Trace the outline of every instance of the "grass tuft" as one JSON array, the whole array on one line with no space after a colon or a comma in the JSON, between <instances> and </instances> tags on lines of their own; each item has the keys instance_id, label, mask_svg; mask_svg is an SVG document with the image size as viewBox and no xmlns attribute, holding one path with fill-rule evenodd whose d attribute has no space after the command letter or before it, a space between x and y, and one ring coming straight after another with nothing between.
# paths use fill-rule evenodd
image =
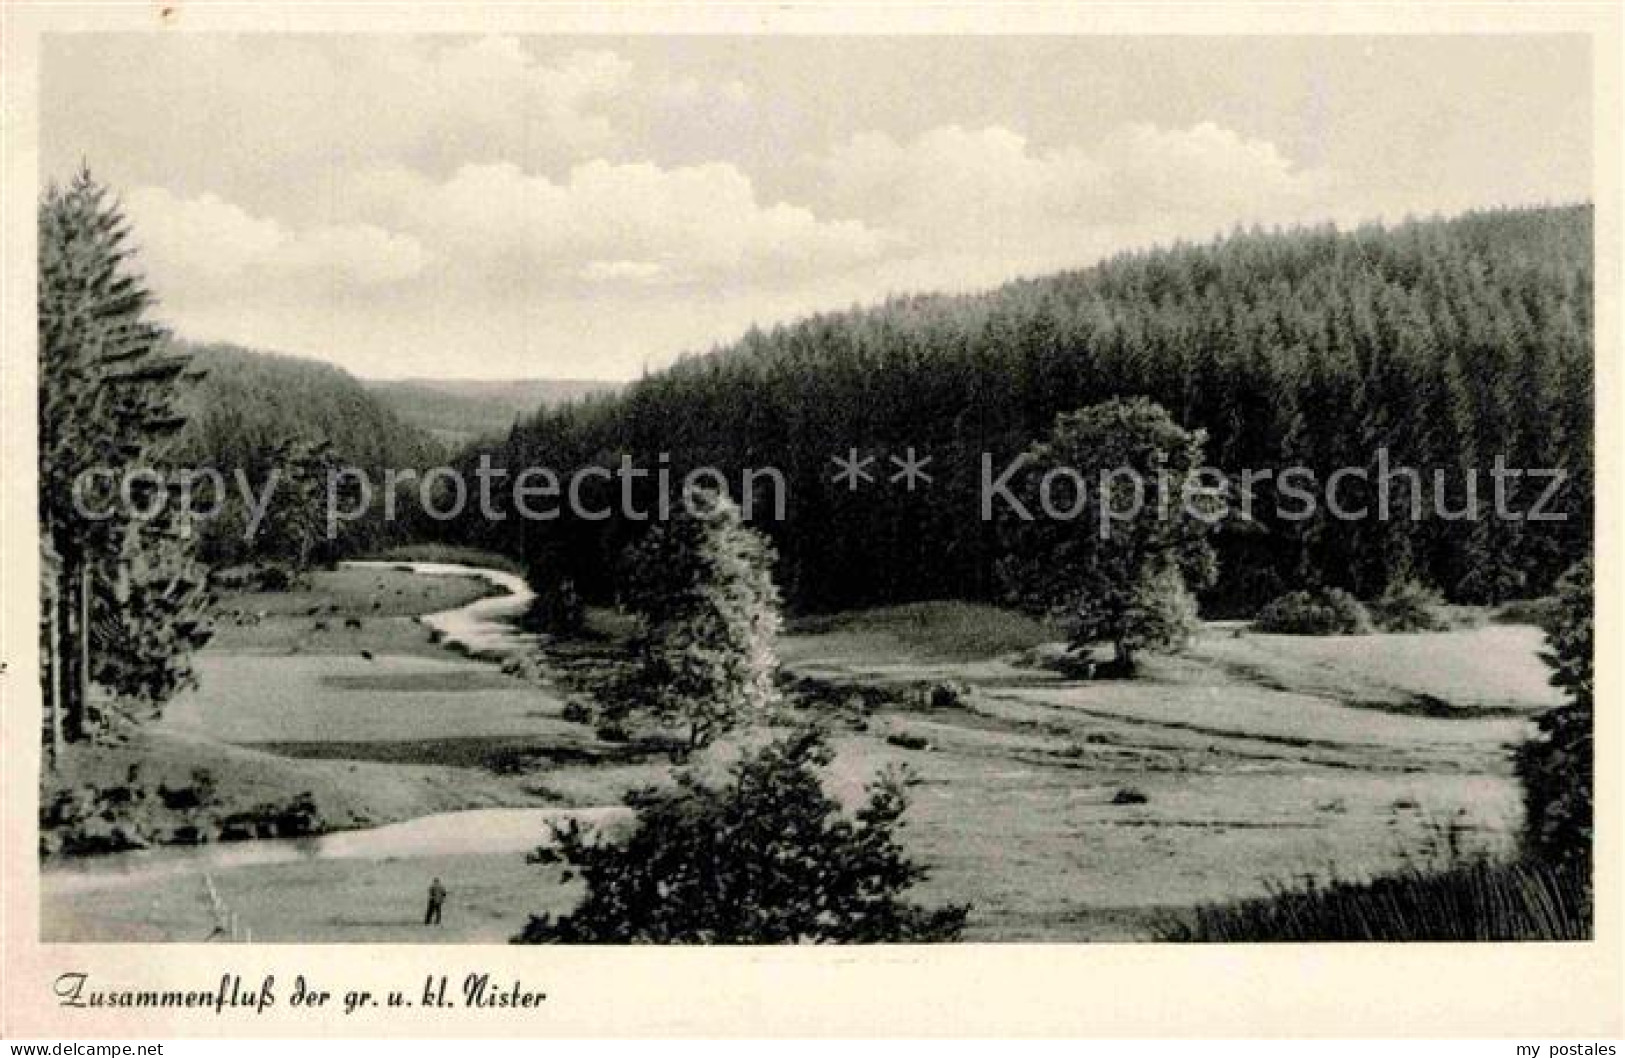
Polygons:
<instances>
[{"instance_id":1,"label":"grass tuft","mask_svg":"<svg viewBox=\"0 0 1625 1058\"><path fill-rule=\"evenodd\" d=\"M1296 886L1277 888L1267 897L1220 905L1203 906L1158 923L1153 932L1162 941L1217 943L1349 941L1366 942L1575 941L1592 939L1590 879L1578 869L1483 861L1436 870L1409 868L1364 882L1308 880Z\"/></svg>"}]
</instances>

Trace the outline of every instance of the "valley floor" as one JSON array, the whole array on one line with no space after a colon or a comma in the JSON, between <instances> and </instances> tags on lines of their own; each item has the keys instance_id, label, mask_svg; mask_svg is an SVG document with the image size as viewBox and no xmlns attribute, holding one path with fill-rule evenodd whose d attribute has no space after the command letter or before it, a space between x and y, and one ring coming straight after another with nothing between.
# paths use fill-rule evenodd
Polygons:
<instances>
[{"instance_id":1,"label":"valley floor","mask_svg":"<svg viewBox=\"0 0 1625 1058\"><path fill-rule=\"evenodd\" d=\"M1315 639L1254 635L1232 625L1212 624L1189 656L1151 660L1142 680L1072 682L1029 662L1042 633L985 608L934 604L809 621L782 642L785 663L797 675L852 688L948 681L968 691L948 708L886 706L837 732L831 787L853 800L880 767L905 764L914 776L904 841L932 873L912 894L923 903L970 903L969 941L1143 939L1156 916L1194 903L1245 896L1307 874L1357 876L1441 854L1448 843L1499 850L1509 842L1520 812L1506 748L1524 737L1530 715L1557 702L1537 655L1541 635L1534 627L1490 625L1451 633ZM209 767L225 800L247 804L311 791L329 825L346 829L419 822L293 842L247 842L48 863L43 871L41 925L46 940L205 940L210 934L209 885L256 941L505 941L536 911L565 911L580 893L557 869L526 865L523 854L558 813L615 806L626 789L667 778L665 757L606 742L561 715L570 696L546 678L528 680L438 646L415 616L478 598L486 588L476 581L384 567L320 574L312 592L236 598L227 605L255 617L226 631L202 656L202 686L128 744L74 752L59 783L101 782L141 760L149 783ZM452 892L443 927L421 926L424 893L435 876ZM717 768L737 746L722 744L697 765Z\"/></svg>"}]
</instances>

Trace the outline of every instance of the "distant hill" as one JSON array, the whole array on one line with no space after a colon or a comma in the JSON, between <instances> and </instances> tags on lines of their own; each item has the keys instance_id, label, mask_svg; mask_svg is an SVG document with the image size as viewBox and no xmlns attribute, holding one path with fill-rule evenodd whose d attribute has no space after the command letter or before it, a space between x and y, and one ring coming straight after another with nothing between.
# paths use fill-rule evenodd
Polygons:
<instances>
[{"instance_id":1,"label":"distant hill","mask_svg":"<svg viewBox=\"0 0 1625 1058\"><path fill-rule=\"evenodd\" d=\"M450 446L459 446L483 436L505 432L519 418L527 418L541 408L552 407L594 394L618 392L624 384L617 382L567 379L465 380L408 379L404 380L370 381L363 383L404 420L426 430Z\"/></svg>"},{"instance_id":2,"label":"distant hill","mask_svg":"<svg viewBox=\"0 0 1625 1058\"><path fill-rule=\"evenodd\" d=\"M225 343L199 343L176 339L173 346L192 354L195 364L206 371L203 380L187 399L188 425L179 438L181 463L229 472L240 468L258 483L277 462L278 444L294 439L326 442L339 465L366 470L373 481L381 481L384 469L426 467L442 459L441 445L425 430L407 421L354 377L336 366L317 360L257 351ZM251 542L243 540L240 504L233 496L226 513L203 528L203 552L210 561L224 563L259 557L275 545L263 534ZM400 527L384 526L381 519L363 519L346 525L346 537L335 546L341 552L363 549L391 540Z\"/></svg>"}]
</instances>

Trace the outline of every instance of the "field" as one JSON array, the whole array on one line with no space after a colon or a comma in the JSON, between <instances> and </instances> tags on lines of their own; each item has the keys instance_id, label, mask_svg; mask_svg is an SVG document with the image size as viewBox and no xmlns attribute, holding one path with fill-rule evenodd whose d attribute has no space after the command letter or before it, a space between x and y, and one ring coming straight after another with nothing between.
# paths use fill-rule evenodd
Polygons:
<instances>
[{"instance_id":1,"label":"field","mask_svg":"<svg viewBox=\"0 0 1625 1058\"><path fill-rule=\"evenodd\" d=\"M1447 834L1476 848L1503 849L1520 812L1505 748L1523 737L1529 715L1556 702L1537 656L1541 634L1531 626L1489 625L1450 633L1314 639L1250 634L1235 624L1213 624L1186 657L1151 659L1136 681L1071 681L1034 663L1054 630L1003 611L961 604L921 604L794 622L780 651L793 674L832 688L904 690L933 681L963 688L952 705L931 709L902 694L862 718L835 709L832 788L854 800L877 768L902 763L913 773L905 842L932 871L917 899L972 903L968 940L1144 939L1165 910L1263 894L1270 884L1310 875L1352 878L1437 856ZM205 938L204 874L258 940L503 941L534 911L566 909L576 892L554 869L525 865L524 847L544 837L546 812L613 806L626 789L666 777L665 757L604 741L561 715L570 696L547 675L524 680L436 645L415 616L480 598L484 582L384 567L319 573L310 592L229 598L221 635L201 657L202 683L131 743L74 753L62 782L105 780L139 757L153 782L209 767L228 803L245 804L311 791L331 827L350 828L419 820L391 844L325 838L260 862L234 846L159 850L47 868L41 919L49 940ZM444 928L418 926L423 891L437 875L453 893ZM724 742L697 763L714 769L739 747Z\"/></svg>"},{"instance_id":2,"label":"field","mask_svg":"<svg viewBox=\"0 0 1625 1058\"><path fill-rule=\"evenodd\" d=\"M1323 639L1243 634L1234 626L1211 627L1188 657L1150 660L1144 679L1077 683L997 657L933 661L929 649L901 659L860 620L852 630L790 640L785 653L799 671L831 680L904 683L922 679L963 681L972 689L962 710L881 714L864 735L844 739L838 767L850 785L887 760L906 760L918 774L909 840L936 869L921 897L974 901L969 935L982 940L1115 939L1141 935L1159 909L1264 893L1269 884L1308 875L1356 877L1442 854L1443 835L1452 828L1472 847L1505 848L1520 812L1505 747L1523 738L1529 714L1557 702L1536 656L1541 634L1530 627L1494 626L1444 634ZM889 734L929 748L910 752L882 740Z\"/></svg>"}]
</instances>

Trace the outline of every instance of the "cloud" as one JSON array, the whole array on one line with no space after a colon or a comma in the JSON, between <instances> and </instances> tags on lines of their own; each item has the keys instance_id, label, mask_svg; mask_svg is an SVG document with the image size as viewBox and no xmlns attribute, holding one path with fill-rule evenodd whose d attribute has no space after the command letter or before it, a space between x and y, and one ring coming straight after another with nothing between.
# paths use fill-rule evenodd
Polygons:
<instances>
[{"instance_id":1,"label":"cloud","mask_svg":"<svg viewBox=\"0 0 1625 1058\"><path fill-rule=\"evenodd\" d=\"M319 221L255 212L209 192L191 196L150 186L127 199L146 262L178 325L214 336L264 334L293 347L324 327L352 329L348 342L369 343L367 319L410 320L418 357L433 333L459 345L559 349L582 341L622 361L702 342L750 323L905 290L972 289L1022 275L1080 266L1119 248L1177 237L1204 237L1248 220L1282 221L1323 208L1329 186L1323 174L1300 169L1271 144L1206 122L1183 130L1127 124L1087 145L1040 148L1012 129L944 126L901 140L876 132L855 135L816 159L817 181L791 201L768 200L739 163L718 160L685 165L593 159L550 174L507 160L463 163L442 174L396 161L336 174L322 186ZM613 89L619 65L583 54L574 62L550 68L555 99L578 99ZM440 59L451 66L468 65L465 83L525 64L506 42L488 39Z\"/></svg>"},{"instance_id":2,"label":"cloud","mask_svg":"<svg viewBox=\"0 0 1625 1058\"><path fill-rule=\"evenodd\" d=\"M255 215L210 193L187 199L160 187L134 189L123 202L132 225L142 264L157 288L166 298L195 301L214 293L251 294L260 286L320 286L332 289L360 289L395 282L419 274L429 261L428 251L414 238L366 223L319 225L296 230L276 220Z\"/></svg>"},{"instance_id":3,"label":"cloud","mask_svg":"<svg viewBox=\"0 0 1625 1058\"><path fill-rule=\"evenodd\" d=\"M1022 135L1007 128L938 127L902 142L875 131L854 136L815 162L835 216L860 216L892 230L915 254L982 253L1002 266L1019 257L1041 264L1069 256L1081 263L1110 242L1207 235L1240 222L1290 220L1318 202L1321 174L1299 170L1270 143L1247 138L1210 122L1182 130L1130 123L1093 144L1037 149Z\"/></svg>"},{"instance_id":4,"label":"cloud","mask_svg":"<svg viewBox=\"0 0 1625 1058\"><path fill-rule=\"evenodd\" d=\"M738 280L759 283L845 269L881 255L885 237L858 220L826 221L799 205L760 202L750 178L730 163L665 168L651 163L616 163L598 160L575 166L558 181L508 163L465 165L442 182L397 166L360 174L337 193L345 211L411 234L472 275L667 283Z\"/></svg>"},{"instance_id":5,"label":"cloud","mask_svg":"<svg viewBox=\"0 0 1625 1058\"><path fill-rule=\"evenodd\" d=\"M666 273L666 266L660 262L628 260L593 261L582 267L578 273L581 278L590 282L646 282L658 280Z\"/></svg>"},{"instance_id":6,"label":"cloud","mask_svg":"<svg viewBox=\"0 0 1625 1058\"><path fill-rule=\"evenodd\" d=\"M289 35L97 36L53 42L48 90L52 128L94 130L94 139L55 136L48 171L68 173L81 157L116 160L123 183L152 184L195 193L214 191L233 201L293 207L334 174L369 165L403 164L442 174L466 162L512 160L531 168L549 168L617 152L623 145L614 113L665 92L665 80L653 74L635 76L631 63L611 51L586 46L541 53L517 37L419 37L384 35L324 38ZM191 183L175 185L176 159L201 159L209 164L190 169Z\"/></svg>"}]
</instances>

